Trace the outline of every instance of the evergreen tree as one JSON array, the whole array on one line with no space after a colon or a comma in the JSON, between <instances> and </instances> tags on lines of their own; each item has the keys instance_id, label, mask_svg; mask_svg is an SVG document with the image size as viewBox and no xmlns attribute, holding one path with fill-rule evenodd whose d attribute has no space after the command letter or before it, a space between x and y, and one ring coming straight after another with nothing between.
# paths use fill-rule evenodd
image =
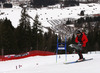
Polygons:
<instances>
[{"instance_id":1,"label":"evergreen tree","mask_svg":"<svg viewBox=\"0 0 100 73\"><path fill-rule=\"evenodd\" d=\"M1 50L3 49L2 42L2 35L1 37L2 33L1 28L4 21L5 20L0 19L0 55L2 55L2 51Z\"/></svg>"},{"instance_id":2,"label":"evergreen tree","mask_svg":"<svg viewBox=\"0 0 100 73\"><path fill-rule=\"evenodd\" d=\"M95 50L99 50L99 44L98 40L100 39L99 34L99 27L98 26L100 25L96 24L94 30L94 46Z\"/></svg>"},{"instance_id":3,"label":"evergreen tree","mask_svg":"<svg viewBox=\"0 0 100 73\"><path fill-rule=\"evenodd\" d=\"M75 44L75 35L73 34L71 42L73 44Z\"/></svg>"},{"instance_id":4,"label":"evergreen tree","mask_svg":"<svg viewBox=\"0 0 100 73\"><path fill-rule=\"evenodd\" d=\"M100 28L98 32L99 32L98 35L99 33L98 38L99 50L100 52Z\"/></svg>"},{"instance_id":5,"label":"evergreen tree","mask_svg":"<svg viewBox=\"0 0 100 73\"><path fill-rule=\"evenodd\" d=\"M0 2L4 2L3 3L7 0L0 0Z\"/></svg>"},{"instance_id":6,"label":"evergreen tree","mask_svg":"<svg viewBox=\"0 0 100 73\"><path fill-rule=\"evenodd\" d=\"M47 45L46 46L48 51L50 51L50 50L52 47L52 31L49 27L47 35L46 39L47 37L46 43Z\"/></svg>"},{"instance_id":7,"label":"evergreen tree","mask_svg":"<svg viewBox=\"0 0 100 73\"><path fill-rule=\"evenodd\" d=\"M78 7L79 3L79 2L75 0L64 0L64 4L65 8L67 6L76 6L77 5Z\"/></svg>"},{"instance_id":8,"label":"evergreen tree","mask_svg":"<svg viewBox=\"0 0 100 73\"><path fill-rule=\"evenodd\" d=\"M58 1L60 0L34 0L33 5L35 7L43 7L41 6L45 7L49 5L54 5L60 2Z\"/></svg>"},{"instance_id":9,"label":"evergreen tree","mask_svg":"<svg viewBox=\"0 0 100 73\"><path fill-rule=\"evenodd\" d=\"M41 24L38 19L39 19L38 15L36 15L34 21L32 28L32 45L33 49L38 50L39 48L39 39L43 37L38 37L40 32L41 36L42 34L42 28Z\"/></svg>"},{"instance_id":10,"label":"evergreen tree","mask_svg":"<svg viewBox=\"0 0 100 73\"><path fill-rule=\"evenodd\" d=\"M31 46L31 28L29 18L27 17L28 15L26 9L27 8L23 8L21 12L21 16L20 23L16 30L16 34L17 44L18 47L17 47L19 50L19 52L25 52L30 50Z\"/></svg>"},{"instance_id":11,"label":"evergreen tree","mask_svg":"<svg viewBox=\"0 0 100 73\"><path fill-rule=\"evenodd\" d=\"M16 48L16 44L15 39L14 30L15 30L11 23L11 21L6 18L0 26L0 48L4 49L4 54L10 54L15 53Z\"/></svg>"},{"instance_id":12,"label":"evergreen tree","mask_svg":"<svg viewBox=\"0 0 100 73\"><path fill-rule=\"evenodd\" d=\"M71 21L68 19L66 22L66 24L71 24Z\"/></svg>"},{"instance_id":13,"label":"evergreen tree","mask_svg":"<svg viewBox=\"0 0 100 73\"><path fill-rule=\"evenodd\" d=\"M49 27L48 32L45 32L44 37L44 50L49 51L55 52L57 47L57 36ZM60 40L59 38L59 42L62 42Z\"/></svg>"},{"instance_id":14,"label":"evergreen tree","mask_svg":"<svg viewBox=\"0 0 100 73\"><path fill-rule=\"evenodd\" d=\"M44 37L42 32L41 30L38 34L37 32L37 37L38 41L37 39L38 43L37 42L38 45L38 50L42 50L43 52L44 48Z\"/></svg>"},{"instance_id":15,"label":"evergreen tree","mask_svg":"<svg viewBox=\"0 0 100 73\"><path fill-rule=\"evenodd\" d=\"M48 38L49 40L48 33L46 31L44 34L44 50L46 51L48 49L47 46Z\"/></svg>"},{"instance_id":16,"label":"evergreen tree","mask_svg":"<svg viewBox=\"0 0 100 73\"><path fill-rule=\"evenodd\" d=\"M81 16L84 16L84 12L83 9L80 13Z\"/></svg>"}]
</instances>

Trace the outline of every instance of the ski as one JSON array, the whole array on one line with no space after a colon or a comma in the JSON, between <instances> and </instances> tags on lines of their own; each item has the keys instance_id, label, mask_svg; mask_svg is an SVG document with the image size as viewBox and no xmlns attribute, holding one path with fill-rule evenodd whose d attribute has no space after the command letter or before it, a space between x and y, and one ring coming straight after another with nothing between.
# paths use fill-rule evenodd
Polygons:
<instances>
[{"instance_id":1,"label":"ski","mask_svg":"<svg viewBox=\"0 0 100 73\"><path fill-rule=\"evenodd\" d=\"M89 58L91 59L86 59L82 61L78 61L66 62L63 64L70 64L82 62L86 61L93 60L93 58Z\"/></svg>"}]
</instances>

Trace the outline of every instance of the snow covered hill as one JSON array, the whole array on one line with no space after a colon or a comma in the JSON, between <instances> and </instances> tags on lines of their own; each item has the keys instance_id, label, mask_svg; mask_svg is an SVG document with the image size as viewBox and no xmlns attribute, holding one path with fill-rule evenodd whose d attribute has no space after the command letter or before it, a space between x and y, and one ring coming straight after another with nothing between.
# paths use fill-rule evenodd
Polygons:
<instances>
[{"instance_id":1,"label":"snow covered hill","mask_svg":"<svg viewBox=\"0 0 100 73\"><path fill-rule=\"evenodd\" d=\"M93 54L88 53L90 54L84 54L84 56L86 59L91 58L93 58L93 60L79 63L66 65L62 63L65 62L65 55L59 55L62 56L58 58L58 62L56 64L56 57L55 55L49 56L37 56L25 58L23 59L15 60L0 62L0 73L99 73L100 67L100 54L96 54L92 53ZM60 20L69 18L73 18L77 19L81 17L81 16L77 15L79 14L81 10L85 10L85 15L98 14L100 14L100 4L90 3L92 4L80 4L80 6L71 7L67 7L63 9L58 8L50 9L46 8L36 9L28 9L28 14L34 19L37 13L39 16L39 20L42 24L43 26L47 27L51 27L54 25L52 25L47 21L57 20L61 19ZM19 19L21 18L21 10L23 9L19 8L21 7L15 6L12 8L7 8L9 9L3 8L5 9L0 8L0 19L6 18L6 17L11 20L13 25L16 28L17 27L19 23ZM67 62L74 61L76 61L78 59L78 55L76 54L68 54L67 57ZM32 26L33 20L30 19L31 23Z\"/></svg>"},{"instance_id":2,"label":"snow covered hill","mask_svg":"<svg viewBox=\"0 0 100 73\"><path fill-rule=\"evenodd\" d=\"M2 62L0 62L0 73L99 73L100 69L100 52L97 54L84 54L84 56L86 59L91 58L93 58L93 60L83 62L72 64L63 64L65 61L65 55L60 55L60 59L59 57L57 63L56 62L56 57L55 55L47 56L36 56L23 59L15 60L8 61ZM68 54L67 57L67 62L74 61L76 61L78 59L78 55L76 54Z\"/></svg>"},{"instance_id":3,"label":"snow covered hill","mask_svg":"<svg viewBox=\"0 0 100 73\"><path fill-rule=\"evenodd\" d=\"M58 8L54 8L50 9L46 7L47 8L35 9L28 9L28 14L34 19L37 13L39 16L39 20L42 24L42 25L46 27L50 27L53 26L49 23L48 22L49 20L53 20L57 19L55 20L59 19L70 18L75 18L76 19L82 17L77 14L80 14L80 11L83 10L86 12L84 13L88 15L93 14L100 14L100 4L91 3L89 4L80 4L80 6L68 7L62 9ZM7 17L7 18L11 20L14 27L17 27L19 23L19 19L21 18L21 10L23 9L17 6L13 6L13 8L3 8L5 9L0 8L0 20L2 17L2 19ZM31 23L32 26L33 20L30 19Z\"/></svg>"}]
</instances>

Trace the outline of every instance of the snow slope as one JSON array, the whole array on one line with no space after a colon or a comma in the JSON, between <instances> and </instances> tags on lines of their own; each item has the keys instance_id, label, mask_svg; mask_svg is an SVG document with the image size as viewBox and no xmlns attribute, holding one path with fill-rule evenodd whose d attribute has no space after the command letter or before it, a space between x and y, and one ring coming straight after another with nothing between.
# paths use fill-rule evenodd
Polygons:
<instances>
[{"instance_id":1,"label":"snow slope","mask_svg":"<svg viewBox=\"0 0 100 73\"><path fill-rule=\"evenodd\" d=\"M49 56L38 56L26 58L25 59L13 60L10 61L0 62L0 73L99 73L100 69L100 54L84 54L84 57L88 59L89 58L93 58L93 60L89 61L82 62L73 64L68 64L70 65L63 64L65 61L65 55L60 55L60 59L59 57L57 63L56 62L56 57L55 55ZM76 54L68 54L67 57L67 62L74 61L78 59L78 55Z\"/></svg>"},{"instance_id":2,"label":"snow slope","mask_svg":"<svg viewBox=\"0 0 100 73\"><path fill-rule=\"evenodd\" d=\"M100 4L91 3L89 4L80 4L80 6L68 7L62 9L58 8L49 9L49 8L34 9L28 9L28 14L34 19L37 13L39 16L39 20L42 24L43 26L47 27L51 27L51 25L46 21L51 20L57 19L70 18L75 18L76 19L81 17L77 15L81 13L80 12L81 10L85 10L85 14L100 14ZM19 23L19 19L21 18L21 10L23 9L17 6L12 7L14 8L3 8L5 9L0 8L0 20L2 17L2 19L7 17L9 19L12 21L12 25L15 27L17 27ZM32 26L33 20L30 19L31 24ZM3 14L1 16L1 13L5 13Z\"/></svg>"},{"instance_id":3,"label":"snow slope","mask_svg":"<svg viewBox=\"0 0 100 73\"><path fill-rule=\"evenodd\" d=\"M63 55L62 54L60 59L59 57L57 64L56 61L56 57L55 55L49 56L39 56L31 57L23 59L18 60L14 60L2 62L0 62L0 73L99 73L100 65L99 67L100 63L100 54L96 54L92 53L94 54L84 54L84 57L87 58L93 58L93 60L80 63L73 64L67 65L63 64L64 61L65 63L65 56ZM49 9L45 8L39 9L35 10L37 9L30 9L28 10L28 14L34 18L37 13L39 15L39 19L41 22L43 26L47 27L51 27L51 25L46 21L50 20L66 18L79 18L81 17L77 15L79 14L81 10L85 10L85 14L100 14L100 4L96 4L92 3L93 4L80 4L80 6L71 7L67 7L63 9L55 8L57 9ZM17 27L18 26L21 13L21 11L22 9L18 7L12 7L14 8L4 9L0 8L0 19L2 18L6 18L6 17L11 20L14 27ZM74 54L69 54L67 57L67 62L72 61L74 61L78 59L78 55ZM30 19L31 23L31 25L33 21L31 20ZM3 13L4 11L4 14L1 15L1 13ZM93 7L88 7L91 6Z\"/></svg>"}]
</instances>

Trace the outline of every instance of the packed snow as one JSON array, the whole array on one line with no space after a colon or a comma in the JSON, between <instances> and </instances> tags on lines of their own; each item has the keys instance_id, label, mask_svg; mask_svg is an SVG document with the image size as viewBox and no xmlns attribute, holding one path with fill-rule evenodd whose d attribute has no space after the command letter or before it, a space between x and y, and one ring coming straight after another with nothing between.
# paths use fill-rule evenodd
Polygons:
<instances>
[{"instance_id":1,"label":"packed snow","mask_svg":"<svg viewBox=\"0 0 100 73\"><path fill-rule=\"evenodd\" d=\"M0 73L99 73L100 67L100 52L99 52L96 54L95 55L96 51L94 54L83 54L86 59L93 58L93 60L81 62L79 63L68 64L64 64L64 62L70 62L75 61L78 59L78 55L76 54L68 54L67 57L67 61L65 59L65 55L63 54L64 55L59 54L58 57L57 63L56 60L56 55L46 56L38 56L30 57L22 59L16 60L12 60L8 61L0 62Z\"/></svg>"}]
</instances>

